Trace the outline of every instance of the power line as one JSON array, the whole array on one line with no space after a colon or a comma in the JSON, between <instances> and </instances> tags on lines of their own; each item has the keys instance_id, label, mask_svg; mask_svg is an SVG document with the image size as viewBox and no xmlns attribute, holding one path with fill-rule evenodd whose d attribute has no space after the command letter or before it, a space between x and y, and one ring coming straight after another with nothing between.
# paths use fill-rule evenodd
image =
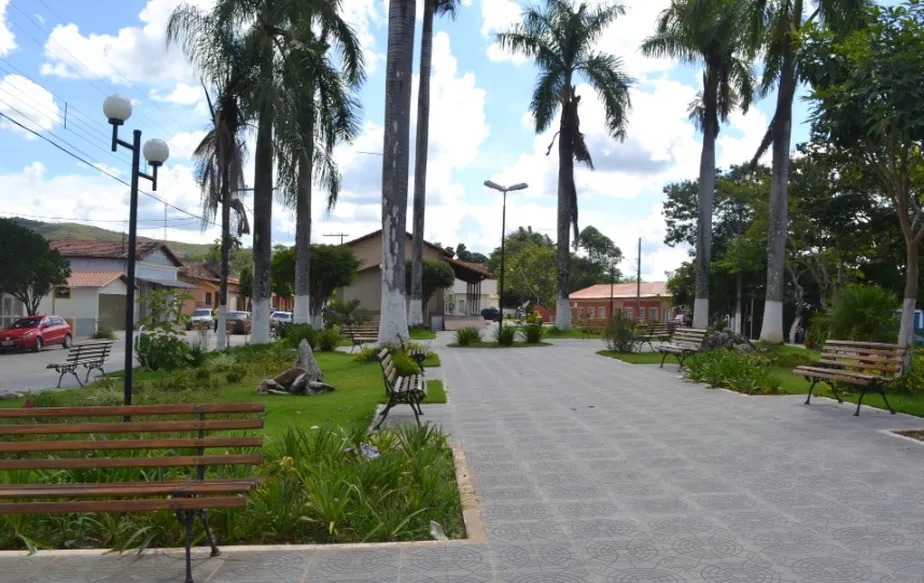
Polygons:
<instances>
[{"instance_id":1,"label":"power line","mask_svg":"<svg viewBox=\"0 0 924 583\"><path fill-rule=\"evenodd\" d=\"M328 234L323 234L324 237L339 237L340 239L340 245L343 245L344 241L344 238L349 236L349 234L347 233L332 233Z\"/></svg>"},{"instance_id":2,"label":"power line","mask_svg":"<svg viewBox=\"0 0 924 583\"><path fill-rule=\"evenodd\" d=\"M5 113L0 110L0 116L33 135L47 142L56 148L83 163L95 169L101 173L125 185L131 187L130 183L100 167L57 143L49 138L17 121ZM195 214L182 208L172 204L149 192L139 189L139 192L167 206L201 221L206 224L217 226L216 222Z\"/></svg>"},{"instance_id":3,"label":"power line","mask_svg":"<svg viewBox=\"0 0 924 583\"><path fill-rule=\"evenodd\" d=\"M47 221L63 221L76 222L99 223L128 223L129 219L95 219L75 217L60 217L35 215L6 211L0 211L0 213L12 218L24 218ZM151 223L162 224L165 219L139 219L138 223ZM169 218L168 222L194 221L192 220L199 220L191 217L186 217L182 218Z\"/></svg>"}]
</instances>

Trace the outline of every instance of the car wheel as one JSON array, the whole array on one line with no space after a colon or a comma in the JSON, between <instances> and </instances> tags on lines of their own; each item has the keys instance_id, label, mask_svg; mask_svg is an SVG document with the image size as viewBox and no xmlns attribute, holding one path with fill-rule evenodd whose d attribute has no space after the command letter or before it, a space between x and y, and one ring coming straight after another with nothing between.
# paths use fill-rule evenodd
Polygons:
<instances>
[{"instance_id":1,"label":"car wheel","mask_svg":"<svg viewBox=\"0 0 924 583\"><path fill-rule=\"evenodd\" d=\"M63 348L68 349L73 345L73 341L72 337L70 334L66 335L62 344Z\"/></svg>"},{"instance_id":2,"label":"car wheel","mask_svg":"<svg viewBox=\"0 0 924 583\"><path fill-rule=\"evenodd\" d=\"M35 341L34 351L36 352L40 352L43 348L43 341L41 337L37 337Z\"/></svg>"}]
</instances>

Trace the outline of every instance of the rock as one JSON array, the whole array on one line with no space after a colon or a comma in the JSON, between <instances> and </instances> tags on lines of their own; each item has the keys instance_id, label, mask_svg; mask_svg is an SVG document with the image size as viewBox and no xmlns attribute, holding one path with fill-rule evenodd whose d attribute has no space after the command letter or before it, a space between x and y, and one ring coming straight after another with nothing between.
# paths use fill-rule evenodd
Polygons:
<instances>
[{"instance_id":1,"label":"rock","mask_svg":"<svg viewBox=\"0 0 924 583\"><path fill-rule=\"evenodd\" d=\"M287 370L272 378L264 379L256 389L256 394L293 394L309 396L331 391L335 389L324 381L324 376L318 365L310 346L306 340L302 340L299 345L299 355L294 367Z\"/></svg>"},{"instance_id":2,"label":"rock","mask_svg":"<svg viewBox=\"0 0 924 583\"><path fill-rule=\"evenodd\" d=\"M747 338L730 330L712 331L706 338L703 345L705 349L723 348L737 350L743 352L756 352L755 348Z\"/></svg>"}]
</instances>

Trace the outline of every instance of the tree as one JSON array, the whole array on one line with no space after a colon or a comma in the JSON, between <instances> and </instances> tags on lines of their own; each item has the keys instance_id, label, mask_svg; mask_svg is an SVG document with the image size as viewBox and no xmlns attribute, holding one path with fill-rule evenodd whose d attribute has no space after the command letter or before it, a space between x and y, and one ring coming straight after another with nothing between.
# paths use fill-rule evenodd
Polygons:
<instances>
[{"instance_id":1,"label":"tree","mask_svg":"<svg viewBox=\"0 0 924 583\"><path fill-rule=\"evenodd\" d=\"M313 244L312 249L312 259L310 279L311 283L311 304L310 308L314 314L320 314L324 305L331 297L336 289L350 285L354 280L361 262L353 253L349 246Z\"/></svg>"},{"instance_id":2,"label":"tree","mask_svg":"<svg viewBox=\"0 0 924 583\"><path fill-rule=\"evenodd\" d=\"M594 49L595 42L605 30L625 10L621 4L605 3L592 8L582 2L577 8L571 0L546 0L544 8L530 7L523 12L521 21L509 31L496 35L501 48L530 57L540 70L529 108L533 116L537 135L549 128L559 112L558 148L559 160L557 230L557 280L556 327L563 330L571 328L571 312L568 298L570 287L570 227L574 229L574 238L578 238L578 206L574 175L574 161L582 162L593 170L592 159L581 132L578 111L581 96L577 94L575 83L580 76L591 86L604 106L606 132L613 138L623 140L626 132L627 114L630 105L629 92L632 80L621 71L622 62L617 57Z\"/></svg>"},{"instance_id":3,"label":"tree","mask_svg":"<svg viewBox=\"0 0 924 583\"><path fill-rule=\"evenodd\" d=\"M861 160L891 201L905 244L905 281L898 343L904 346L912 346L913 318L919 283L919 247L924 235L922 215L921 187L924 182L924 118L920 106L920 87L924 86L924 6L917 0L906 0L902 5L893 7L874 6L869 8L867 26L841 39L834 31L812 25L806 33L800 65L811 83L814 106L812 117L813 129L830 146L852 154Z\"/></svg>"},{"instance_id":4,"label":"tree","mask_svg":"<svg viewBox=\"0 0 924 583\"><path fill-rule=\"evenodd\" d=\"M459 0L423 0L424 4L419 70L416 139L415 176L413 204L413 233L412 258L408 320L411 326L423 324L423 312L427 304L423 291L424 264L423 253L426 194L427 162L429 137L430 94L430 85L432 54L433 21L435 15L447 15L454 19L458 8Z\"/></svg>"},{"instance_id":5,"label":"tree","mask_svg":"<svg viewBox=\"0 0 924 583\"><path fill-rule=\"evenodd\" d=\"M447 262L440 260L424 260L422 267L422 285L421 300L425 308L428 305L431 299L436 292L441 289L448 289L452 288L455 282L455 273L452 268ZM407 261L406 266L407 285L410 286L411 272L411 261Z\"/></svg>"},{"instance_id":6,"label":"tree","mask_svg":"<svg viewBox=\"0 0 924 583\"><path fill-rule=\"evenodd\" d=\"M410 110L416 0L396 0L389 3L388 34L386 64L382 186L382 278L379 335L379 343L392 343L397 336L408 337L407 306L405 298L405 258L409 149Z\"/></svg>"},{"instance_id":7,"label":"tree","mask_svg":"<svg viewBox=\"0 0 924 583\"><path fill-rule=\"evenodd\" d=\"M485 255L483 253L470 251L463 243L459 243L454 252L455 258L461 261L478 264L483 264L488 262L489 258Z\"/></svg>"},{"instance_id":8,"label":"tree","mask_svg":"<svg viewBox=\"0 0 924 583\"><path fill-rule=\"evenodd\" d=\"M29 315L37 313L40 302L57 285L64 285L71 272L69 263L58 251L51 248L47 240L35 231L19 225L12 219L0 218L0 240L5 241L0 247L0 293L10 294L24 304Z\"/></svg>"},{"instance_id":9,"label":"tree","mask_svg":"<svg viewBox=\"0 0 924 583\"><path fill-rule=\"evenodd\" d=\"M777 87L777 101L774 116L753 160L752 166L772 144L772 166L766 295L760 339L767 342L783 343L783 302L786 248L788 229L788 188L790 165L790 146L792 127L792 106L799 79L796 54L798 40L803 27L820 18L833 31L843 33L857 26L864 5L869 4L869 0L814 0L815 9L807 19L804 14L810 0L752 0L752 14L753 30L765 56L761 95L766 96L772 88Z\"/></svg>"},{"instance_id":10,"label":"tree","mask_svg":"<svg viewBox=\"0 0 924 583\"><path fill-rule=\"evenodd\" d=\"M271 283L272 291L277 297L283 297L288 298L294 295L295 284L297 268L297 247L287 247L283 245L277 245L272 258L272 279Z\"/></svg>"},{"instance_id":11,"label":"tree","mask_svg":"<svg viewBox=\"0 0 924 583\"><path fill-rule=\"evenodd\" d=\"M753 76L750 63L751 55L746 39L746 0L672 0L670 7L663 11L658 21L656 33L643 42L642 51L648 55L673 57L687 63L701 62L705 68L703 75L703 88L696 103L691 104L690 117L703 134L699 174L698 215L695 262L696 268L696 291L693 320L694 327L705 328L709 325L709 278L712 240L712 212L716 173L715 146L721 122L727 122L729 114L738 106L746 112L753 96Z\"/></svg>"}]
</instances>

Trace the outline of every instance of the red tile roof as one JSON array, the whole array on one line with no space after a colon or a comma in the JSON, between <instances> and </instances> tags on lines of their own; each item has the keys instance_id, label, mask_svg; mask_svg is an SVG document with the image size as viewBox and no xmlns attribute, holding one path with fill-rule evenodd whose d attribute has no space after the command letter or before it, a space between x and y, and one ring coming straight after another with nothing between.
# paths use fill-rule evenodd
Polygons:
<instances>
[{"instance_id":1,"label":"red tile roof","mask_svg":"<svg viewBox=\"0 0 924 583\"><path fill-rule=\"evenodd\" d=\"M123 272L109 271L74 271L67 279L67 286L72 287L101 288L105 287L119 279L125 279Z\"/></svg>"},{"instance_id":2,"label":"red tile roof","mask_svg":"<svg viewBox=\"0 0 924 583\"><path fill-rule=\"evenodd\" d=\"M383 230L381 229L375 231L346 242L343 244L346 246L351 247L360 242L367 240L376 236L380 236ZM437 250L444 255L451 257L451 254L443 248L424 240L424 245L436 250ZM406 232L406 238L409 240L413 240L413 235Z\"/></svg>"},{"instance_id":3,"label":"red tile roof","mask_svg":"<svg viewBox=\"0 0 924 583\"><path fill-rule=\"evenodd\" d=\"M52 248L56 249L63 257L83 257L124 259L128 257L127 244L120 241L110 241L67 239L56 239L49 241ZM166 244L156 241L138 241L136 245L136 260L142 260L158 250L163 250L174 262L179 267L182 263Z\"/></svg>"},{"instance_id":4,"label":"red tile roof","mask_svg":"<svg viewBox=\"0 0 924 583\"><path fill-rule=\"evenodd\" d=\"M611 297L610 284L597 284L584 289L573 292L569 295L569 299L608 299ZM669 299L671 295L667 288L667 282L663 281L656 282L641 282L640 296L648 298L661 296ZM637 285L634 281L629 283L618 283L613 286L612 298L635 298L637 293Z\"/></svg>"},{"instance_id":5,"label":"red tile roof","mask_svg":"<svg viewBox=\"0 0 924 583\"><path fill-rule=\"evenodd\" d=\"M185 263L179 271L179 275L191 278L200 279L215 282L220 282L220 273L206 262Z\"/></svg>"}]
</instances>

